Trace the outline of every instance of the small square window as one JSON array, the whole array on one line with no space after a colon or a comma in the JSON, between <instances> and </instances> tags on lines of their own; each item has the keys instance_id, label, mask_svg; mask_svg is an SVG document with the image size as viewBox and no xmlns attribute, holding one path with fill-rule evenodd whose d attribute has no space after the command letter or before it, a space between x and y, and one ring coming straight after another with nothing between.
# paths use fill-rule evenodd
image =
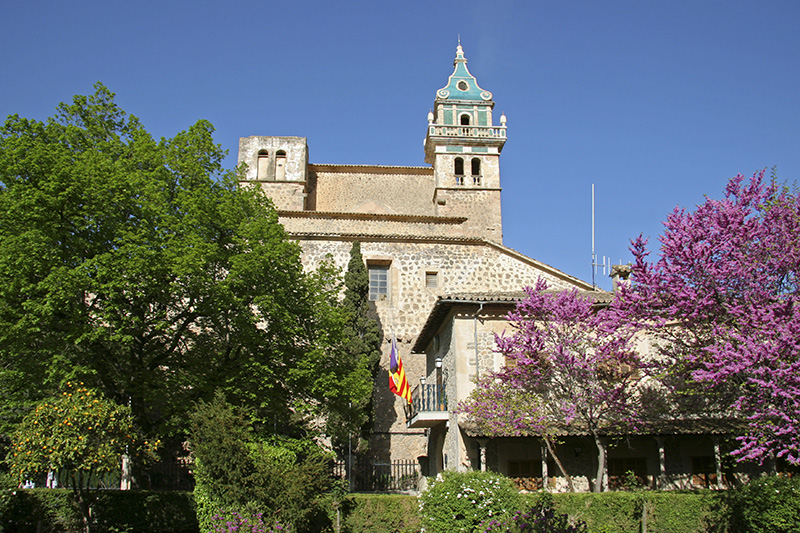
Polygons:
<instances>
[{"instance_id":1,"label":"small square window","mask_svg":"<svg viewBox=\"0 0 800 533\"><path fill-rule=\"evenodd\" d=\"M438 288L438 272L429 272L431 271L425 273L425 284L426 288Z\"/></svg>"}]
</instances>

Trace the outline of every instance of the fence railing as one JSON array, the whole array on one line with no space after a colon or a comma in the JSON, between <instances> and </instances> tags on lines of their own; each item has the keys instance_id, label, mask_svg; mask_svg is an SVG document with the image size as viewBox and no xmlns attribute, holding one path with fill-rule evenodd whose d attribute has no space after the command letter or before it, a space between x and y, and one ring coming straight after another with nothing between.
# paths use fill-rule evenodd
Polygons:
<instances>
[{"instance_id":1,"label":"fence railing","mask_svg":"<svg viewBox=\"0 0 800 533\"><path fill-rule=\"evenodd\" d=\"M347 458L334 461L334 477L347 481L351 492L376 492L416 490L419 476L419 464L412 460L379 461L366 458L353 458L352 465L348 468Z\"/></svg>"},{"instance_id":2,"label":"fence railing","mask_svg":"<svg viewBox=\"0 0 800 533\"><path fill-rule=\"evenodd\" d=\"M151 465L137 477L138 484L143 488L147 488L151 490L178 490L193 491L195 483L191 470L191 465L185 460L175 459L171 459L163 460Z\"/></svg>"},{"instance_id":3,"label":"fence railing","mask_svg":"<svg viewBox=\"0 0 800 533\"><path fill-rule=\"evenodd\" d=\"M148 465L138 467L134 469L135 488L151 490L173 490L192 491L195 484L190 463L184 458L167 458ZM25 488L43 487L50 488L61 488L70 486L70 471L65 470L57 472L52 472L32 477L24 484ZM87 480L83 481L90 489L109 490L120 490L121 480L121 470L100 475L94 474Z\"/></svg>"},{"instance_id":4,"label":"fence railing","mask_svg":"<svg viewBox=\"0 0 800 533\"><path fill-rule=\"evenodd\" d=\"M407 415L408 420L420 412L441 411L447 411L447 400L445 392L445 385L429 384L419 384L412 390L412 402L410 406L410 411Z\"/></svg>"}]
</instances>

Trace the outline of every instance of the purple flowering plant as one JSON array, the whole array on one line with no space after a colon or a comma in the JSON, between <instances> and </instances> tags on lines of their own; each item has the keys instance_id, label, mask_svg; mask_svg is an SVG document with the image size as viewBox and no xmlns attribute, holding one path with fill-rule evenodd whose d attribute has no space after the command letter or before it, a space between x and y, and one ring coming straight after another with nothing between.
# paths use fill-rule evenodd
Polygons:
<instances>
[{"instance_id":1,"label":"purple flowering plant","mask_svg":"<svg viewBox=\"0 0 800 533\"><path fill-rule=\"evenodd\" d=\"M229 511L221 510L211 517L211 522L212 526L211 533L290 533L290 528L276 521L270 524L265 523L263 519L263 513L245 514L235 511Z\"/></svg>"},{"instance_id":2,"label":"purple flowering plant","mask_svg":"<svg viewBox=\"0 0 800 533\"><path fill-rule=\"evenodd\" d=\"M594 437L598 450L598 470L595 490L599 492L603 477L605 448L601 443L602 432L612 426L633 426L642 417L642 362L632 346L633 329L618 326L608 308L597 304L591 295L575 290L553 291L545 280L540 279L535 286L526 288L527 295L508 316L512 329L511 333L496 336L497 351L504 355L507 363L505 367L480 381L469 398L459 405L459 410L485 434L496 436L513 436L534 435L544 437L551 454L572 488L572 483L559 458L553 445L555 434L571 428Z\"/></svg>"},{"instance_id":3,"label":"purple flowering plant","mask_svg":"<svg viewBox=\"0 0 800 533\"><path fill-rule=\"evenodd\" d=\"M509 518L498 520L491 520L482 524L481 533L588 533L587 524L582 521L571 522L568 515L557 513L552 506L552 496L545 492L539 503L528 511L519 511Z\"/></svg>"},{"instance_id":4,"label":"purple flowering plant","mask_svg":"<svg viewBox=\"0 0 800 533\"><path fill-rule=\"evenodd\" d=\"M658 260L648 260L647 240L640 237L632 242L632 283L621 290L614 306L617 322L631 324L660 340L657 362L664 382L674 394L679 413L742 419L749 425L733 454L741 460L762 460L774 455L796 465L800 460L800 202L796 189L765 181L763 170L747 180L741 174L729 180L722 200L708 198L693 211L677 208L665 220Z\"/></svg>"}]
</instances>

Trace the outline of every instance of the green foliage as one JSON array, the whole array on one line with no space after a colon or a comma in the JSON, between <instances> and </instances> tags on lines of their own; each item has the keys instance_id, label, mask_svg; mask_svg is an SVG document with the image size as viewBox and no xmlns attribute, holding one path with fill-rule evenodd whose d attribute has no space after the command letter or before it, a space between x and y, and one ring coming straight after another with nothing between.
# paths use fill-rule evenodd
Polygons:
<instances>
[{"instance_id":1,"label":"green foliage","mask_svg":"<svg viewBox=\"0 0 800 533\"><path fill-rule=\"evenodd\" d=\"M727 495L716 491L681 492L677 491L648 491L641 494L647 514L647 530L660 533L702 533L708 531L726 531L727 519L718 512Z\"/></svg>"},{"instance_id":2,"label":"green foliage","mask_svg":"<svg viewBox=\"0 0 800 533\"><path fill-rule=\"evenodd\" d=\"M554 507L557 512L566 514L573 520L585 521L591 533L628 533L639 533L641 525L641 500L638 493L622 492L611 492L609 493L575 493L554 495Z\"/></svg>"},{"instance_id":3,"label":"green foliage","mask_svg":"<svg viewBox=\"0 0 800 533\"><path fill-rule=\"evenodd\" d=\"M750 533L784 533L800 531L800 479L780 476L770 476L756 479L749 482L737 492L732 494L729 506L732 515L733 523L738 530Z\"/></svg>"},{"instance_id":4,"label":"green foliage","mask_svg":"<svg viewBox=\"0 0 800 533\"><path fill-rule=\"evenodd\" d=\"M203 531L213 529L217 514L234 512L250 517L261 513L266 524L277 522L290 525L295 531L318 531L327 519L327 513L321 507L323 493L330 489L331 481L329 474L330 456L313 443L274 438L271 443L255 441L250 423L226 402L220 393L212 401L199 403L191 419L192 427L190 441L195 460L195 492L198 520Z\"/></svg>"},{"instance_id":5,"label":"green foliage","mask_svg":"<svg viewBox=\"0 0 800 533\"><path fill-rule=\"evenodd\" d=\"M198 531L192 493L175 491L163 492L141 491L104 491L99 493L94 507L96 532L119 532L126 531L146 533L194 533ZM69 491L54 489L29 489L25 490L0 491L0 533L14 533L23 531L60 532L73 532L81 529L81 515Z\"/></svg>"},{"instance_id":6,"label":"green foliage","mask_svg":"<svg viewBox=\"0 0 800 533\"><path fill-rule=\"evenodd\" d=\"M247 406L253 423L297 435L318 430L313 423L342 407L336 402L350 386L353 364L342 364L339 349L344 320L337 272L327 266L314 274L303 273L298 244L288 241L274 208L259 189L237 188L238 173L222 171L223 150L213 140L213 125L202 120L170 139L154 140L138 120L118 107L107 87L97 83L94 94L59 105L55 116L44 122L11 116L0 129L0 397L0 433L9 433L37 400L54 394L67 381L83 381L119 404L130 405L137 424L148 434L179 438L187 429L188 411L196 400L208 400L219 387L235 404Z\"/></svg>"},{"instance_id":7,"label":"green foliage","mask_svg":"<svg viewBox=\"0 0 800 533\"><path fill-rule=\"evenodd\" d=\"M381 347L383 332L376 318L376 314L371 311L368 297L369 291L369 276L360 249L360 244L357 240L352 246L347 271L345 275L345 288L342 309L344 316L344 322L341 352L342 362L351 368L342 387L343 394L336 398L332 398L339 406L328 419L328 433L332 438L334 446L340 449L344 448L350 434L359 435L361 439L357 447L361 452L366 445L366 438L372 426L372 394L381 354Z\"/></svg>"},{"instance_id":8,"label":"green foliage","mask_svg":"<svg viewBox=\"0 0 800 533\"><path fill-rule=\"evenodd\" d=\"M525 512L519 511L509 518L484 522L481 529L483 533L501 532L520 533L587 533L586 522L578 521L573 524L568 515L557 513L553 507L553 497L548 493L543 493L533 507Z\"/></svg>"},{"instance_id":9,"label":"green foliage","mask_svg":"<svg viewBox=\"0 0 800 533\"><path fill-rule=\"evenodd\" d=\"M509 517L521 508L521 499L517 490L509 479L497 474L486 472L464 472L445 471L440 477L430 479L430 486L420 495L420 513L424 530L436 533L448 533L458 531L473 531L485 521L492 520L502 520Z\"/></svg>"},{"instance_id":10,"label":"green foliage","mask_svg":"<svg viewBox=\"0 0 800 533\"><path fill-rule=\"evenodd\" d=\"M62 484L77 490L87 490L92 482L101 474L120 471L123 454L152 454L157 443L150 443L142 439L133 424L130 409L114 404L94 390L88 389L81 384L68 383L62 395L39 403L25 418L12 436L12 447L6 460L10 467L10 472L18 483L49 471L58 472Z\"/></svg>"},{"instance_id":11,"label":"green foliage","mask_svg":"<svg viewBox=\"0 0 800 533\"><path fill-rule=\"evenodd\" d=\"M270 524L264 522L263 513L247 514L242 514L236 511L219 512L212 517L212 527L210 532L215 533L235 533L239 532L266 533L287 533L291 528L277 522Z\"/></svg>"},{"instance_id":12,"label":"green foliage","mask_svg":"<svg viewBox=\"0 0 800 533\"><path fill-rule=\"evenodd\" d=\"M344 517L342 527L343 533L368 533L379 531L390 533L415 533L420 531L421 523L419 513L419 505L417 497L402 495L353 494L343 506Z\"/></svg>"},{"instance_id":13,"label":"green foliage","mask_svg":"<svg viewBox=\"0 0 800 533\"><path fill-rule=\"evenodd\" d=\"M57 472L60 484L71 489L82 512L85 528L88 533L92 525L92 508L97 495L92 493L99 485L100 475L120 471L123 455L152 455L156 444L144 441L133 426L130 409L117 405L106 399L96 391L68 382L61 396L41 402L25 417L13 435L11 449L6 458L12 477L19 483L50 471Z\"/></svg>"}]
</instances>

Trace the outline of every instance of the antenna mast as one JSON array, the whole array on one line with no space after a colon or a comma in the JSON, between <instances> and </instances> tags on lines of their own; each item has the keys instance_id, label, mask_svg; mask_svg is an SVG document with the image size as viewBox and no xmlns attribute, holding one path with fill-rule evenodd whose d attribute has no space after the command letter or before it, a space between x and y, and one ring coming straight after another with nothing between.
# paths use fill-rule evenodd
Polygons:
<instances>
[{"instance_id":1,"label":"antenna mast","mask_svg":"<svg viewBox=\"0 0 800 533\"><path fill-rule=\"evenodd\" d=\"M591 214L592 222L591 221L592 240L591 244L592 248L591 255L592 285L594 289L598 288L595 278L598 266L602 266L604 276L606 273L608 268L610 268L610 258L607 263L607 259L604 255L602 263L597 263L597 256L595 250L595 186L592 182Z\"/></svg>"}]
</instances>

